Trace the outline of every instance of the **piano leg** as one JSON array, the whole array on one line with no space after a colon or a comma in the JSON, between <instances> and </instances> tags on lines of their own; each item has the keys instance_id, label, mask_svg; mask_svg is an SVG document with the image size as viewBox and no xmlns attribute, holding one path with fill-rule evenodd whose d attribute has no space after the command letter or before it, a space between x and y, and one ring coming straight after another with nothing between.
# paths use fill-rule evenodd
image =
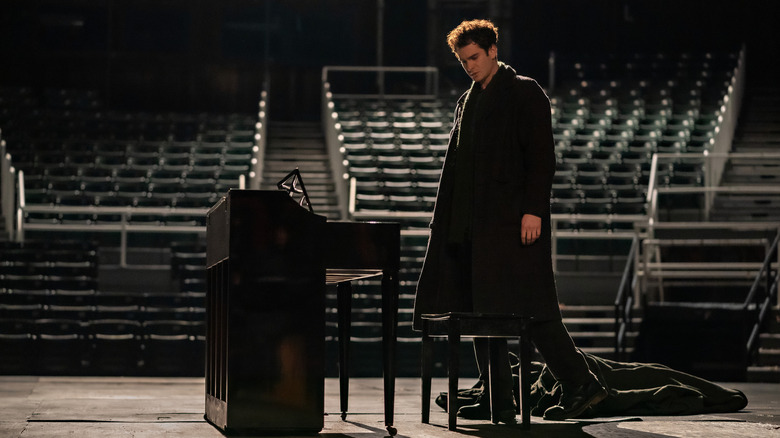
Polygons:
<instances>
[{"instance_id":1,"label":"piano leg","mask_svg":"<svg viewBox=\"0 0 780 438\"><path fill-rule=\"evenodd\" d=\"M348 407L349 381L349 362L351 323L351 309L352 291L351 282L347 281L337 284L337 300L339 359L340 408L342 420L346 419Z\"/></svg>"},{"instance_id":2,"label":"piano leg","mask_svg":"<svg viewBox=\"0 0 780 438\"><path fill-rule=\"evenodd\" d=\"M385 270L382 276L382 312L383 334L383 354L385 421L386 429L391 436L396 435L397 431L393 426L394 412L394 401L396 366L397 318L398 312L398 297L399 291L398 272Z\"/></svg>"}]
</instances>

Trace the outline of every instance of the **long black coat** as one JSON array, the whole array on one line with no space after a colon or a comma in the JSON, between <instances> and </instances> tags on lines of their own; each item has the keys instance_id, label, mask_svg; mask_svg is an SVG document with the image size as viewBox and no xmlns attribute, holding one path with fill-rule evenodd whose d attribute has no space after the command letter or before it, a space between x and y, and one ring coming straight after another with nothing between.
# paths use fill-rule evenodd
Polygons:
<instances>
[{"instance_id":1,"label":"long black coat","mask_svg":"<svg viewBox=\"0 0 780 438\"><path fill-rule=\"evenodd\" d=\"M474 162L475 175L472 238L472 297L473 311L480 313L512 313L533 317L537 320L561 319L551 259L550 191L555 170L555 158L551 124L550 101L534 79L516 75L512 68L502 63L483 95L475 127ZM422 314L471 310L464 307L462 296L464 292L455 260L445 248L453 196L454 160L445 159L432 220L427 252L417 289L414 313L414 328L420 330ZM521 218L525 213L542 217L542 233L534 245L521 245ZM468 91L460 98L456 107L454 128L451 132L447 157L455 154L459 124Z\"/></svg>"}]
</instances>

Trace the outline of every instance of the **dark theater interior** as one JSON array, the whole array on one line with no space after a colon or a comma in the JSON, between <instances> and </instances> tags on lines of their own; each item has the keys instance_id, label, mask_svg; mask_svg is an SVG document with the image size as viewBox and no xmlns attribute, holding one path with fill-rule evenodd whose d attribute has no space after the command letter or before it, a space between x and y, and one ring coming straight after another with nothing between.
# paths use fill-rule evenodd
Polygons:
<instances>
[{"instance_id":1,"label":"dark theater interior","mask_svg":"<svg viewBox=\"0 0 780 438\"><path fill-rule=\"evenodd\" d=\"M0 21L0 438L141 436L206 437L235 436L409 437L780 437L780 83L780 2L681 0L5 0ZM534 345L535 317L514 313L453 312L422 316L422 332L417 325L418 283L437 228L432 222L445 161L461 143L461 118L476 118L463 96L473 83L446 37L461 21L487 18L498 28L497 60L535 81L548 98L555 170L550 189L549 232L553 276L563 324L607 395L560 421L548 413L568 400L566 390ZM511 360L516 421L499 420L488 371L477 367L473 337L506 338ZM484 192L499 211L519 204L513 197L519 171L497 173ZM495 252L493 271L522 269ZM470 418L460 406L485 406L484 417Z\"/></svg>"}]
</instances>

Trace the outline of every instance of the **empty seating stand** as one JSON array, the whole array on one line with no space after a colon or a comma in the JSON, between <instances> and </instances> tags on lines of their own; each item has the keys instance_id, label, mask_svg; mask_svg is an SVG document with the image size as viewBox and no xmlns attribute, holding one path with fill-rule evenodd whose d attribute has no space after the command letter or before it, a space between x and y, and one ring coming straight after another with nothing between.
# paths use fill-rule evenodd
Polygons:
<instances>
[{"instance_id":1,"label":"empty seating stand","mask_svg":"<svg viewBox=\"0 0 780 438\"><path fill-rule=\"evenodd\" d=\"M92 301L96 291L97 265L97 253L94 245L88 242L68 241L25 242L24 244L2 241L0 252L0 317L4 322L3 336L0 336L3 351L9 352L0 365L0 370L15 373L41 373L54 374L79 372L87 362L84 324L91 317ZM14 356L19 363L10 363Z\"/></svg>"},{"instance_id":2,"label":"empty seating stand","mask_svg":"<svg viewBox=\"0 0 780 438\"><path fill-rule=\"evenodd\" d=\"M551 96L554 133L559 161L567 167L556 178L553 194L554 212L561 214L610 214L613 218L602 227L588 225L589 229L619 230L624 227L619 218L644 214L642 192L647 190L650 160L654 153L704 153L715 133L717 114L727 91L728 81L736 63L736 54L717 54L668 54L617 56L578 56L572 60L564 56L559 57L561 84ZM702 165L680 160L658 170L659 186L703 186ZM612 192L612 202L603 205L604 197L590 198L575 195L577 191L598 189ZM571 217L565 222L576 223L576 217Z\"/></svg>"},{"instance_id":3,"label":"empty seating stand","mask_svg":"<svg viewBox=\"0 0 780 438\"><path fill-rule=\"evenodd\" d=\"M249 175L257 150L255 137L257 114L202 114L129 112L104 109L97 93L69 91L0 90L0 95L0 128L14 167L24 172L26 205L49 207L47 212L27 212L24 222L60 227L120 226L125 220L131 225L204 227L206 214L159 214L152 212L125 217L126 207L162 207L159 211L173 211L180 207L205 211L230 188L238 187L240 175ZM64 374L151 374L174 373L173 369L145 353L165 339L168 348L174 348L175 337L159 327L183 324L187 329L186 350L193 354L182 356L176 375L202 375L202 352L205 341L203 284L196 267L183 266L180 287L167 293L145 294L101 292L97 280L97 248L92 242L76 243L37 242L35 233L27 233L24 244L0 243L0 320L4 321L0 335L0 350L14 352L0 359L0 372ZM72 207L98 208L79 212L67 211Z\"/></svg>"},{"instance_id":4,"label":"empty seating stand","mask_svg":"<svg viewBox=\"0 0 780 438\"><path fill-rule=\"evenodd\" d=\"M202 375L205 339L205 293L194 290L172 291L168 293L136 293L100 292L98 285L98 250L94 243L75 241L29 241L24 243L2 242L0 250L0 350L4 351L0 366L0 373L12 374L115 375ZM179 259L197 265L197 254L187 257L179 255Z\"/></svg>"},{"instance_id":5,"label":"empty seating stand","mask_svg":"<svg viewBox=\"0 0 780 438\"><path fill-rule=\"evenodd\" d=\"M230 187L238 187L240 175L246 175L250 172L255 150L256 116L243 114L140 113L105 110L97 93L91 91L18 89L7 98L0 99L0 108L5 116L0 122L0 127L14 166L25 173L26 201L27 205L117 207L122 206L208 208ZM87 225L116 223L122 219L121 215L47 212L29 212L23 220L30 223ZM175 225L204 225L204 218L174 217L171 222ZM161 216L157 222L164 226L168 219Z\"/></svg>"},{"instance_id":6,"label":"empty seating stand","mask_svg":"<svg viewBox=\"0 0 780 438\"><path fill-rule=\"evenodd\" d=\"M572 61L561 66L563 84L551 96L551 112L558 162L567 169L556 176L553 196L554 210L557 214L592 215L612 215L602 226L586 228L618 231L628 228L625 224L644 214L637 197L626 207L624 197L618 199L617 192L646 190L649 172L645 169L654 153L700 153L706 150L716 128L717 111L727 90L727 82L736 62L736 55L726 54L673 54L615 56ZM454 105L452 101L405 101L345 99L335 103L347 172L357 180L356 210L378 215L393 212L430 212L446 148ZM696 186L703 184L701 166L680 162L661 174L659 185ZM608 192L604 197L580 197L579 202L572 202L575 197L564 191L598 191Z\"/></svg>"},{"instance_id":7,"label":"empty seating stand","mask_svg":"<svg viewBox=\"0 0 780 438\"><path fill-rule=\"evenodd\" d=\"M336 110L341 128L342 150L349 175L358 181L356 209L382 213L394 211L417 212L423 215L432 212L435 193L449 136L453 109L438 101L395 101L350 99L336 102Z\"/></svg>"},{"instance_id":8,"label":"empty seating stand","mask_svg":"<svg viewBox=\"0 0 780 438\"><path fill-rule=\"evenodd\" d=\"M556 76L560 81L550 96L555 153L558 163L551 194L558 257L571 254L625 255L634 232L634 222L645 217L647 192L653 154L701 154L707 150L717 127L718 113L736 62L734 53L717 54L602 55L573 59L559 55ZM342 155L347 172L355 181L355 211L365 217L388 218L404 222L411 236L425 233L435 198L450 131L455 100L451 97L433 101L347 98L333 102ZM699 186L704 183L701 165L680 159L665 162L656 169L660 186ZM425 242L414 246L417 254L409 260L409 294L413 297L415 283L425 249Z\"/></svg>"}]
</instances>

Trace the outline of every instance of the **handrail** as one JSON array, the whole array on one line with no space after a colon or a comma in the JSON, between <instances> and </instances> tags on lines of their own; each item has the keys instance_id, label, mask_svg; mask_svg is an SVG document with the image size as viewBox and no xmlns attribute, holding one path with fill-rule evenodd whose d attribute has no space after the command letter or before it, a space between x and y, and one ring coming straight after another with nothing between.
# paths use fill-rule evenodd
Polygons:
<instances>
[{"instance_id":1,"label":"handrail","mask_svg":"<svg viewBox=\"0 0 780 438\"><path fill-rule=\"evenodd\" d=\"M326 66L322 67L321 80L322 83L332 83L331 72L377 73L377 93L355 93L357 94L333 93L338 97L344 97L394 99L428 99L437 97L439 85L438 72L438 68L430 66L416 67L398 67L376 66ZM407 94L390 94L386 93L386 77L385 73L423 73L425 80L423 93Z\"/></svg>"},{"instance_id":2,"label":"handrail","mask_svg":"<svg viewBox=\"0 0 780 438\"><path fill-rule=\"evenodd\" d=\"M16 171L11 162L11 156L7 152L6 142L0 138L0 216L5 218L5 231L10 239L14 240L14 226L15 188L14 176Z\"/></svg>"},{"instance_id":3,"label":"handrail","mask_svg":"<svg viewBox=\"0 0 780 438\"><path fill-rule=\"evenodd\" d=\"M731 150L745 91L746 69L746 48L744 43L740 50L737 64L734 68L732 77L725 96L719 109L718 126L711 141L711 149L708 153L725 153ZM708 184L712 186L720 186L727 159L721 160L710 160L707 172ZM712 195L708 195L706 199L707 205L712 205Z\"/></svg>"},{"instance_id":4,"label":"handrail","mask_svg":"<svg viewBox=\"0 0 780 438\"><path fill-rule=\"evenodd\" d=\"M769 273L771 269L772 256L778 249L778 241L780 238L780 232L778 234L767 252L767 254L760 270L742 306L746 309L756 296L762 274L765 272ZM767 276L767 281L770 280L769 276ZM767 287L770 284L767 282Z\"/></svg>"},{"instance_id":5,"label":"handrail","mask_svg":"<svg viewBox=\"0 0 780 438\"><path fill-rule=\"evenodd\" d=\"M726 93L718 110L718 125L715 129L714 137L709 140L709 150L704 151L703 156L706 162L706 171L704 177L704 186L710 188L720 186L721 180L726 163L730 157L734 157L742 154L728 153L731 149L739 113L741 109L745 87L746 48L743 44L740 50L737 64L734 68L732 77ZM653 221L657 220L656 212L657 194L657 163L659 159L670 157L702 156L702 154L657 154L653 155L648 187L647 200L649 208L648 213L651 219L651 229ZM714 192L705 192L705 211L708 215L713 201Z\"/></svg>"},{"instance_id":6,"label":"handrail","mask_svg":"<svg viewBox=\"0 0 780 438\"><path fill-rule=\"evenodd\" d=\"M721 186L712 181L711 172L716 163L723 166L731 159L754 159L771 160L775 162L780 162L780 153L774 152L708 152L704 154L680 153L655 153L652 157L647 196L647 213L650 221L649 234L653 236L653 230L658 223L659 194L692 194L697 193L705 196L705 204L704 211L708 220L711 207L713 203L712 197L719 193L748 193L775 194L780 193L780 187L773 185ZM704 180L704 185L697 187L657 187L657 175L658 163L673 160L692 160L701 161L707 170Z\"/></svg>"},{"instance_id":7,"label":"handrail","mask_svg":"<svg viewBox=\"0 0 780 438\"><path fill-rule=\"evenodd\" d=\"M127 267L128 234L141 232L146 233L184 233L205 234L207 227L200 225L164 225L134 224L130 223L130 218L134 215L147 215L151 214L162 216L182 215L191 216L206 216L207 208L146 207L116 206L99 207L94 205L80 206L55 206L49 205L27 204L25 194L24 171L17 170L18 180L16 189L18 198L16 209L16 220L15 241L23 242L25 238L25 230L64 232L106 232L120 233L120 267ZM115 214L120 216L120 220L112 223L100 224L46 224L24 223L24 212L86 213L91 214Z\"/></svg>"},{"instance_id":8,"label":"handrail","mask_svg":"<svg viewBox=\"0 0 780 438\"><path fill-rule=\"evenodd\" d=\"M340 131L341 127L338 114L335 110L335 104L333 101L333 95L330 90L330 85L327 81L322 83L322 100L321 117L322 127L325 137L325 141L332 174L340 218L345 220L348 216L348 204L349 200L348 185L345 179L348 177L341 149Z\"/></svg>"},{"instance_id":9,"label":"handrail","mask_svg":"<svg viewBox=\"0 0 780 438\"><path fill-rule=\"evenodd\" d=\"M625 266L614 304L615 314L615 355L617 360L621 360L625 359L626 343L626 338L627 332L631 329L634 300L634 290L636 283L635 268L639 245L639 236L635 235L632 241L627 262Z\"/></svg>"},{"instance_id":10,"label":"handrail","mask_svg":"<svg viewBox=\"0 0 780 438\"><path fill-rule=\"evenodd\" d=\"M252 162L252 171L250 174L250 188L255 189L259 189L263 179L263 174L265 162L265 156L268 139L269 99L269 83L266 77L258 105L257 121L255 127L254 144Z\"/></svg>"},{"instance_id":11,"label":"handrail","mask_svg":"<svg viewBox=\"0 0 780 438\"><path fill-rule=\"evenodd\" d=\"M772 276L772 259L778 257L778 248L780 240L780 233L778 233L768 251L765 260L761 269L757 275L748 295L743 305L743 309L747 312L751 304L755 302L755 321L752 329L746 344L746 350L749 357L754 357L758 344L761 328L768 314L773 301L777 298L779 277L776 269ZM759 295L759 288L763 277L766 282L763 295Z\"/></svg>"}]
</instances>

